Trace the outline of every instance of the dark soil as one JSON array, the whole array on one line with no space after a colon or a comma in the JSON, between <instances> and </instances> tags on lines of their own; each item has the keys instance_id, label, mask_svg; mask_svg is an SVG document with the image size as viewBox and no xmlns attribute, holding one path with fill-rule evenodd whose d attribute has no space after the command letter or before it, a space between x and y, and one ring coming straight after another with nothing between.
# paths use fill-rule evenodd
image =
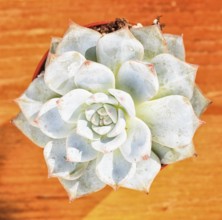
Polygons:
<instances>
[{"instance_id":1,"label":"dark soil","mask_svg":"<svg viewBox=\"0 0 222 220\"><path fill-rule=\"evenodd\" d=\"M116 18L115 21L113 21L109 23L95 26L91 27L91 29L95 30L101 33L102 34L106 33L105 34L113 32L118 30L126 26L128 26L130 29L132 26L126 19L122 18Z\"/></svg>"},{"instance_id":2,"label":"dark soil","mask_svg":"<svg viewBox=\"0 0 222 220\"><path fill-rule=\"evenodd\" d=\"M130 29L133 25L128 22L125 18L116 18L115 21L110 22L110 23L98 25L91 27L90 28L99 32L102 34L105 34L113 32L118 30L126 26L128 26ZM154 20L152 24L155 25L155 24L159 26L161 30L165 27L165 24L160 22L160 18L163 16L157 16L155 20Z\"/></svg>"}]
</instances>

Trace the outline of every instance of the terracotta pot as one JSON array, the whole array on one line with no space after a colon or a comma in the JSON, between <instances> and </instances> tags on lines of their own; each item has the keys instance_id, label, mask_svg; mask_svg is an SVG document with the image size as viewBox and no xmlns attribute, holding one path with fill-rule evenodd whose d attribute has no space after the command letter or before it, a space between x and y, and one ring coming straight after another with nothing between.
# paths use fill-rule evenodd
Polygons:
<instances>
[{"instance_id":1,"label":"terracotta pot","mask_svg":"<svg viewBox=\"0 0 222 220\"><path fill-rule=\"evenodd\" d=\"M48 50L43 56L38 64L34 73L33 76L32 80L34 80L44 69L45 64L48 54ZM110 23L110 21L105 21L103 22L97 22L86 25L84 26L86 27L90 27L88 28L96 26ZM162 165L161 169L162 169L168 165ZM135 23L130 23L133 24Z\"/></svg>"}]
</instances>

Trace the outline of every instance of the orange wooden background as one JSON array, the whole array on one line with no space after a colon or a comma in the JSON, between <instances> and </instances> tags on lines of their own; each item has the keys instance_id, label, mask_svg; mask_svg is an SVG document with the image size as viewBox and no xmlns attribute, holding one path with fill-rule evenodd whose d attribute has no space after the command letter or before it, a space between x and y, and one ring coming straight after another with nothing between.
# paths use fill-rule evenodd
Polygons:
<instances>
[{"instance_id":1,"label":"orange wooden background","mask_svg":"<svg viewBox=\"0 0 222 220\"><path fill-rule=\"evenodd\" d=\"M130 0L126 1L120 0L72 0L53 0L49 1L37 0L22 1L18 0L0 0L0 220L13 220L17 219L28 220L40 219L45 220L77 220L81 219L88 220L112 220L162 219L169 220L202 220L206 219L215 220L222 220L222 152L221 148L222 142L222 8L222 0ZM183 33L187 51L187 61L200 65L197 78L197 82L208 97L213 100L213 104L202 118L208 123L199 129L194 139L199 156L170 166L163 170L156 179L148 196L143 193L122 189L115 192L109 188L84 198L77 200L70 204L66 194L56 179L47 179L47 171L42 154L42 149L38 148L23 136L9 121L19 110L12 100L20 95L30 82L33 72L42 55L47 49L52 36L61 36L66 29L69 19L81 24L86 24L96 21L111 20L117 17L124 17L132 21L148 24L158 15L163 15L163 22L167 24L165 31L177 34Z\"/></svg>"}]
</instances>

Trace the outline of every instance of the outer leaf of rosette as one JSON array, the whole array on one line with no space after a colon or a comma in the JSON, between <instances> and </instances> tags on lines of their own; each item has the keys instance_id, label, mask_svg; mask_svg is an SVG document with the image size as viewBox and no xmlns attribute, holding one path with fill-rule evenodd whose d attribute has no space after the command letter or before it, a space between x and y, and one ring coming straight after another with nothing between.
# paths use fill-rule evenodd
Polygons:
<instances>
[{"instance_id":1,"label":"outer leaf of rosette","mask_svg":"<svg viewBox=\"0 0 222 220\"><path fill-rule=\"evenodd\" d=\"M78 179L84 172L88 164L87 162L83 163L79 163L71 162L66 159L66 139L58 139L60 140L55 140L48 142L44 149L44 156L48 169L49 177L59 177L64 179L71 180Z\"/></svg>"},{"instance_id":2,"label":"outer leaf of rosette","mask_svg":"<svg viewBox=\"0 0 222 220\"><path fill-rule=\"evenodd\" d=\"M178 147L187 145L191 143L195 132L202 123L197 117L193 110L192 106L188 99L182 96L176 95L172 95L155 100L149 101L143 103L137 107L137 116L145 122L149 127L151 131L152 136L152 140L165 146L173 148L178 148Z\"/></svg>"},{"instance_id":3,"label":"outer leaf of rosette","mask_svg":"<svg viewBox=\"0 0 222 220\"><path fill-rule=\"evenodd\" d=\"M167 43L168 48L168 52L181 60L185 61L185 49L183 39L183 35L163 34L165 35L163 35Z\"/></svg>"},{"instance_id":4,"label":"outer leaf of rosette","mask_svg":"<svg viewBox=\"0 0 222 220\"><path fill-rule=\"evenodd\" d=\"M58 139L67 137L74 128L75 125L70 123L65 122L61 117L61 115L59 113L57 106L58 98L54 98L45 103L41 108L37 118L36 121L39 127L43 133L52 138Z\"/></svg>"},{"instance_id":5,"label":"outer leaf of rosette","mask_svg":"<svg viewBox=\"0 0 222 220\"><path fill-rule=\"evenodd\" d=\"M52 140L52 138L51 138L45 134L37 127L31 125L30 123L23 114L24 113L20 112L15 119L12 120L12 123L27 137L34 143L40 147L44 147L48 142Z\"/></svg>"},{"instance_id":6,"label":"outer leaf of rosette","mask_svg":"<svg viewBox=\"0 0 222 220\"><path fill-rule=\"evenodd\" d=\"M60 55L66 52L71 51L76 51L80 53L89 60L96 61L96 45L98 41L101 36L102 35L98 32L89 28L84 27L79 25L75 23L72 23L69 28L68 30L63 37L57 48L56 53L56 54Z\"/></svg>"},{"instance_id":7,"label":"outer leaf of rosette","mask_svg":"<svg viewBox=\"0 0 222 220\"><path fill-rule=\"evenodd\" d=\"M152 152L151 151L151 156L147 160L143 160L137 163L136 164L136 170L134 175L130 178L125 181L122 185L123 187L135 190L143 191L147 193L148 193L151 185L153 181L159 172L161 168L161 166L159 158Z\"/></svg>"},{"instance_id":8,"label":"outer leaf of rosette","mask_svg":"<svg viewBox=\"0 0 222 220\"><path fill-rule=\"evenodd\" d=\"M67 52L62 54L54 59L54 61L47 66L44 76L45 82L50 89L62 95L64 95L68 92L76 88L76 86L74 82L74 78L75 76L78 72L81 65L85 62L85 58L79 53L75 51L71 51L73 52Z\"/></svg>"},{"instance_id":9,"label":"outer leaf of rosette","mask_svg":"<svg viewBox=\"0 0 222 220\"><path fill-rule=\"evenodd\" d=\"M135 163L131 163L125 160L118 148L116 151L115 149L115 151L101 155L97 160L96 171L98 178L115 189L116 189L123 184L122 183L133 176L135 172L136 168L136 164Z\"/></svg>"},{"instance_id":10,"label":"outer leaf of rosette","mask_svg":"<svg viewBox=\"0 0 222 220\"><path fill-rule=\"evenodd\" d=\"M162 145L155 142L153 142L152 145L152 149L157 155L160 158L161 164L171 164L176 162L182 160L192 157L196 155L195 149L193 143L191 143L187 145L176 148L170 148Z\"/></svg>"},{"instance_id":11,"label":"outer leaf of rosette","mask_svg":"<svg viewBox=\"0 0 222 220\"><path fill-rule=\"evenodd\" d=\"M88 194L96 192L102 189L107 185L104 183L97 177L95 169L96 165L96 160L94 160L89 162L88 166L83 174L79 179L73 180L65 180L61 178L59 178L59 180L67 192L71 201L77 198L88 195Z\"/></svg>"},{"instance_id":12,"label":"outer leaf of rosette","mask_svg":"<svg viewBox=\"0 0 222 220\"><path fill-rule=\"evenodd\" d=\"M193 95L191 99L192 100L190 100L193 107L194 111L197 115L197 116L201 116L201 115L207 108L211 103L211 100L210 100L204 96L204 95L200 89L196 84L194 87L194 90Z\"/></svg>"},{"instance_id":13,"label":"outer leaf of rosette","mask_svg":"<svg viewBox=\"0 0 222 220\"><path fill-rule=\"evenodd\" d=\"M45 102L51 99L56 97L60 97L61 96L48 88L44 81L44 73L41 73L38 77L34 79L26 90L20 97L15 100L19 106L24 115L31 125L37 127L37 125L35 121L37 115L40 109Z\"/></svg>"},{"instance_id":14,"label":"outer leaf of rosette","mask_svg":"<svg viewBox=\"0 0 222 220\"><path fill-rule=\"evenodd\" d=\"M150 26L141 27L131 28L131 30L132 34L141 42L144 48L144 60L150 60L157 55L162 53L166 53L168 51L166 42L158 25L152 25Z\"/></svg>"},{"instance_id":15,"label":"outer leaf of rosette","mask_svg":"<svg viewBox=\"0 0 222 220\"><path fill-rule=\"evenodd\" d=\"M55 59L57 55L56 54L56 49L62 38L57 37L53 37L51 40L51 42L47 58L45 64L45 68Z\"/></svg>"},{"instance_id":16,"label":"outer leaf of rosette","mask_svg":"<svg viewBox=\"0 0 222 220\"><path fill-rule=\"evenodd\" d=\"M97 52L97 58L99 62L107 66L108 67L116 74L119 68L123 62L130 60L142 60L144 53L144 49L142 45L133 35L129 30L128 27L126 27L119 30L102 36L99 40L96 48Z\"/></svg>"},{"instance_id":17,"label":"outer leaf of rosette","mask_svg":"<svg viewBox=\"0 0 222 220\"><path fill-rule=\"evenodd\" d=\"M195 65L189 64L183 61L182 61L170 54L161 54L153 58L152 63L153 63L158 77L159 83L159 90L157 94L154 98L154 99L170 95L181 95L186 97L189 99L192 97L194 88L194 84L198 67Z\"/></svg>"}]
</instances>

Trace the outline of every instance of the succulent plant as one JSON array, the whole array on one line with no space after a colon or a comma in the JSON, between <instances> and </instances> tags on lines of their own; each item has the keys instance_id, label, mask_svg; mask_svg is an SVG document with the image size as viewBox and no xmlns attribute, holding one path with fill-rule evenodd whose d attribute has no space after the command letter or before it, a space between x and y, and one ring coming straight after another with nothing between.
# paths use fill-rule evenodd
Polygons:
<instances>
[{"instance_id":1,"label":"succulent plant","mask_svg":"<svg viewBox=\"0 0 222 220\"><path fill-rule=\"evenodd\" d=\"M197 66L185 62L185 53L182 36L163 34L158 23L150 26L137 25L130 28L126 25L119 30L105 34L101 34L97 31L72 23L63 38L53 38L45 66L45 70L35 78L24 93L16 100L21 110L13 122L26 136L39 146L44 148L44 156L50 177L57 177L68 193L71 200L102 189L107 185L114 188L123 187L148 192L152 182L164 164L170 164L194 155L195 151L192 141L193 135L202 122L199 117L209 103L195 83Z\"/></svg>"}]
</instances>

